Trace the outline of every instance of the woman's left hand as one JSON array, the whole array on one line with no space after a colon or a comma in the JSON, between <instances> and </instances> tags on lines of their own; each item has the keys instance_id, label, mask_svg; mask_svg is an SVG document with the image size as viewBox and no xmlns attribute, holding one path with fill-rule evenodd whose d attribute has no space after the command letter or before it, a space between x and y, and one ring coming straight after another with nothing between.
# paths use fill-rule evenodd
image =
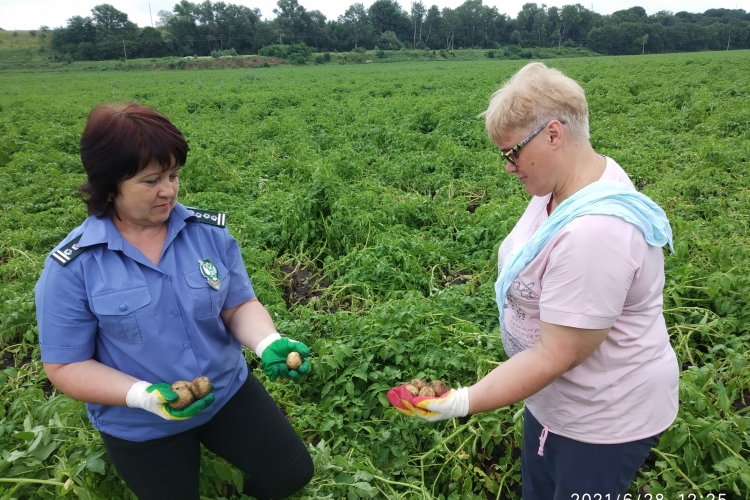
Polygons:
<instances>
[{"instance_id":1,"label":"woman's left hand","mask_svg":"<svg viewBox=\"0 0 750 500\"><path fill-rule=\"evenodd\" d=\"M407 390L406 385L391 388L387 394L388 399L394 407L406 415L418 417L428 421L439 421L468 415L469 409L469 401L468 388L451 389L440 397L414 396Z\"/></svg>"},{"instance_id":2,"label":"woman's left hand","mask_svg":"<svg viewBox=\"0 0 750 500\"><path fill-rule=\"evenodd\" d=\"M311 353L310 349L303 343L279 336L259 352L265 375L272 381L292 381L296 383L300 382L311 370L311 366L308 359ZM299 353L302 362L298 368L294 369L287 366L287 358L291 352Z\"/></svg>"}]
</instances>

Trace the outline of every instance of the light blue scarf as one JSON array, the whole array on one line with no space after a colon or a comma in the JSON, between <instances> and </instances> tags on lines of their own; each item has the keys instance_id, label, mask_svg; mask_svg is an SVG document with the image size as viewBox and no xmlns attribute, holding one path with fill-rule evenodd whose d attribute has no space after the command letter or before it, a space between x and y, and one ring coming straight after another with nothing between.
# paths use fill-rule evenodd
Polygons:
<instances>
[{"instance_id":1,"label":"light blue scarf","mask_svg":"<svg viewBox=\"0 0 750 500\"><path fill-rule=\"evenodd\" d=\"M623 184L610 181L598 181L583 188L561 203L535 233L503 266L495 285L496 300L500 314L499 318L502 332L504 316L504 299L509 288L519 273L541 250L559 230L576 217L587 215L609 215L619 217L639 228L648 244L654 246L663 246L668 243L670 250L674 253L671 227L664 211L648 197Z\"/></svg>"}]
</instances>

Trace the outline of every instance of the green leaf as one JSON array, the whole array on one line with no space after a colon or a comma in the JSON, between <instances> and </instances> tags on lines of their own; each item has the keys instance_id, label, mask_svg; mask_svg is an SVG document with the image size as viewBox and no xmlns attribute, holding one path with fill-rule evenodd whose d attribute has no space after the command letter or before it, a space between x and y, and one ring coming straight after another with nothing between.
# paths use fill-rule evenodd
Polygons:
<instances>
[{"instance_id":1,"label":"green leaf","mask_svg":"<svg viewBox=\"0 0 750 500\"><path fill-rule=\"evenodd\" d=\"M348 474L342 473L340 474L339 474L334 478L334 482L338 484L350 484L354 483L354 477Z\"/></svg>"},{"instance_id":2,"label":"green leaf","mask_svg":"<svg viewBox=\"0 0 750 500\"><path fill-rule=\"evenodd\" d=\"M36 449L30 453L37 458L42 461L46 460L49 456L53 452L57 449L59 443L52 442Z\"/></svg>"},{"instance_id":3,"label":"green leaf","mask_svg":"<svg viewBox=\"0 0 750 500\"><path fill-rule=\"evenodd\" d=\"M85 489L78 486L74 486L73 491L77 496L80 500L94 500L89 491Z\"/></svg>"},{"instance_id":4,"label":"green leaf","mask_svg":"<svg viewBox=\"0 0 750 500\"><path fill-rule=\"evenodd\" d=\"M458 481L462 474L462 470L460 466L455 466L452 471L450 476L452 481Z\"/></svg>"},{"instance_id":5,"label":"green leaf","mask_svg":"<svg viewBox=\"0 0 750 500\"><path fill-rule=\"evenodd\" d=\"M325 396L332 388L333 386L333 384L329 382L325 384L321 390L321 397Z\"/></svg>"},{"instance_id":6,"label":"green leaf","mask_svg":"<svg viewBox=\"0 0 750 500\"><path fill-rule=\"evenodd\" d=\"M231 483L235 486L238 491L243 491L244 483L244 474L239 470L235 468L231 469L232 478Z\"/></svg>"},{"instance_id":7,"label":"green leaf","mask_svg":"<svg viewBox=\"0 0 750 500\"><path fill-rule=\"evenodd\" d=\"M26 451L24 450L14 450L6 459L7 461L12 463L22 457L26 457Z\"/></svg>"},{"instance_id":8,"label":"green leaf","mask_svg":"<svg viewBox=\"0 0 750 500\"><path fill-rule=\"evenodd\" d=\"M101 475L105 474L105 464L103 460L99 458L97 458L86 462L86 469Z\"/></svg>"},{"instance_id":9,"label":"green leaf","mask_svg":"<svg viewBox=\"0 0 750 500\"><path fill-rule=\"evenodd\" d=\"M359 495L368 498L373 498L379 493L377 489L367 483L363 482L358 482L351 485L356 491Z\"/></svg>"},{"instance_id":10,"label":"green leaf","mask_svg":"<svg viewBox=\"0 0 750 500\"><path fill-rule=\"evenodd\" d=\"M232 469L225 461L216 460L213 465L216 472L220 478L226 481L232 481L233 478Z\"/></svg>"}]
</instances>

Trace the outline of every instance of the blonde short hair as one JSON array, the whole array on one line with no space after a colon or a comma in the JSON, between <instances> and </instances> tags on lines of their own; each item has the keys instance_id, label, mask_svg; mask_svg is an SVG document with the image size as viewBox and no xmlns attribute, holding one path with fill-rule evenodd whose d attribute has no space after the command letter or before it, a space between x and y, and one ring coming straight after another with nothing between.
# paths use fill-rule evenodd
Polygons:
<instances>
[{"instance_id":1,"label":"blonde short hair","mask_svg":"<svg viewBox=\"0 0 750 500\"><path fill-rule=\"evenodd\" d=\"M535 62L525 66L492 95L488 108L484 113L486 129L490 139L495 145L499 145L505 135L516 130L526 130L530 132L554 119L562 121L574 139L589 139L588 106L583 89L573 80L558 70L549 68L541 62Z\"/></svg>"}]
</instances>

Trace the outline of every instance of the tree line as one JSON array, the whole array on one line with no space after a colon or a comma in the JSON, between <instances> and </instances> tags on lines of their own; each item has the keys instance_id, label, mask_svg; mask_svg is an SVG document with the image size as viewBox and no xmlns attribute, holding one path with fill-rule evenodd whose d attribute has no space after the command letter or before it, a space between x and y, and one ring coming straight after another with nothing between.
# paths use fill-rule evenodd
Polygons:
<instances>
[{"instance_id":1,"label":"tree line","mask_svg":"<svg viewBox=\"0 0 750 500\"><path fill-rule=\"evenodd\" d=\"M584 47L598 53L612 55L733 49L750 49L750 14L741 9L710 9L702 13L661 11L649 16L643 7L632 7L606 16L587 9L580 4L552 7L527 2L514 19L477 0L467 0L456 8L427 7L422 1L412 2L408 11L395 0L376 0L368 9L361 3L354 3L335 20L329 20L319 10L308 10L295 0L278 0L274 20L262 20L260 9L209 0L199 3L182 0L169 11L159 11L157 27L140 28L128 19L128 15L109 4L101 4L91 9L91 16L72 16L66 26L53 29L51 45L56 56L82 60L101 60L134 57L192 56L277 53L279 46L302 45L318 52L409 49L448 50L467 48L494 49L510 46L523 47Z\"/></svg>"}]
</instances>

